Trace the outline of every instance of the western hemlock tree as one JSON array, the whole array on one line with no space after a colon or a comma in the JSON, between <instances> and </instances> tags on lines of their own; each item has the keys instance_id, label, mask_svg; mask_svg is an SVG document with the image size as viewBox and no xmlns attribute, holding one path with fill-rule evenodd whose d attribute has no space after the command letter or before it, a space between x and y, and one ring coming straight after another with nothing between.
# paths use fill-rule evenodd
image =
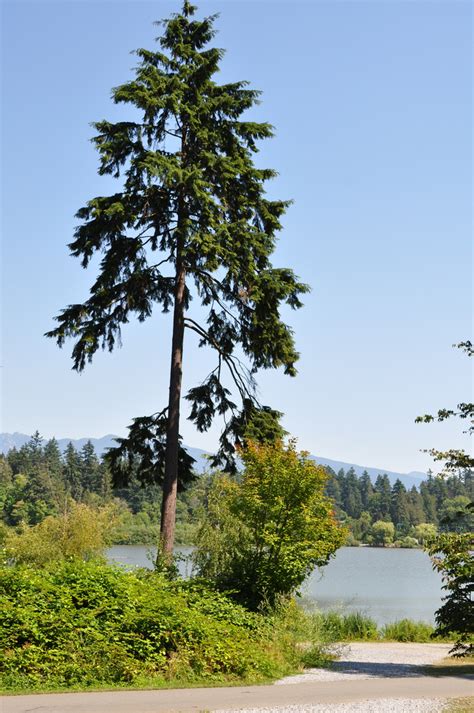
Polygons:
<instances>
[{"instance_id":1,"label":"western hemlock tree","mask_svg":"<svg viewBox=\"0 0 474 713\"><path fill-rule=\"evenodd\" d=\"M268 199L265 193L265 183L276 175L274 170L253 165L258 140L273 136L270 124L249 121L242 117L257 102L259 94L242 81L219 85L214 78L224 51L208 46L215 33L213 26L215 16L194 20L195 7L185 1L181 12L164 21L158 51L139 49L135 78L113 90L114 101L134 106L131 121L96 123L95 144L100 154L100 173L123 178L123 188L111 196L93 198L76 214L81 222L69 247L86 268L95 253L103 253L99 274L85 303L70 305L56 318L60 326L48 333L61 346L69 336L75 340L72 356L75 370L81 371L100 347L113 350L120 338L121 326L134 315L143 322L157 305L164 312L173 311L173 323L168 406L160 412L133 420L128 439L122 439L110 458L116 480L127 479L128 467L139 459L142 480L163 484L161 540L163 550L170 554L173 544L177 486L189 479L193 462L180 445L179 425L184 334L186 328L199 336L199 345L215 349L216 365L201 384L191 389L186 397L191 403L190 418L201 432L207 430L216 414L228 416L217 458L229 462L234 442L245 434L245 421L262 410L255 397L254 374L258 369L283 367L286 374L294 375L297 357L291 329L280 319L280 306L301 307L300 294L308 290L288 268L273 268L270 259L288 201ZM230 376L244 408L240 412L222 375L225 369ZM208 311L204 323L189 309L194 296ZM268 433L268 417L276 421L276 413L266 408L265 429ZM248 369L241 361L242 354L248 361Z\"/></svg>"},{"instance_id":2,"label":"western hemlock tree","mask_svg":"<svg viewBox=\"0 0 474 713\"><path fill-rule=\"evenodd\" d=\"M73 442L69 442L66 448L64 456L64 479L69 493L75 500L79 501L82 499L85 487L83 482L81 458L79 454L72 443Z\"/></svg>"}]
</instances>

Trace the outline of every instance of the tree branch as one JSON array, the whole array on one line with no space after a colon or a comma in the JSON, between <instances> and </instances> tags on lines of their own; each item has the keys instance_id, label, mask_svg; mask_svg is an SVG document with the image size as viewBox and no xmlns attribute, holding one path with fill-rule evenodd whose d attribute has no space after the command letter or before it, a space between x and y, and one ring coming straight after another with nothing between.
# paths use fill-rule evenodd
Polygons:
<instances>
[{"instance_id":1,"label":"tree branch","mask_svg":"<svg viewBox=\"0 0 474 713\"><path fill-rule=\"evenodd\" d=\"M240 372L239 367L241 368L240 362L237 358L225 353L217 342L197 323L189 317L185 317L185 326L198 334L216 349L228 368L234 382L243 400L245 397L253 399L255 394L249 389L245 379Z\"/></svg>"}]
</instances>

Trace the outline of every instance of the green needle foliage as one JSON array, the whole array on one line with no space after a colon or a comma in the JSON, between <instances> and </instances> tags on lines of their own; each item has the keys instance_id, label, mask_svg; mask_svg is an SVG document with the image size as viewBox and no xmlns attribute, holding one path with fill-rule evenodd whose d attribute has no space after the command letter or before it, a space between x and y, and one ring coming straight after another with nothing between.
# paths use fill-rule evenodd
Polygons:
<instances>
[{"instance_id":1,"label":"green needle foliage","mask_svg":"<svg viewBox=\"0 0 474 713\"><path fill-rule=\"evenodd\" d=\"M214 80L224 51L208 46L214 35L214 16L195 20L195 7L185 1L181 12L162 22L163 31L157 50L138 49L135 78L113 89L114 102L132 105L131 121L97 121L94 142L100 156L99 173L122 179L122 189L112 195L95 197L76 213L81 222L69 247L85 268L96 253L102 254L99 272L85 303L69 305L57 318L58 326L47 334L62 346L68 337L75 341L72 354L75 369L81 372L100 347L112 351L120 341L121 327L133 316L144 322L157 306L163 312L173 311L169 403L161 412L135 419L128 436L111 455L112 468L121 481L137 461L145 467L137 469L144 481L163 484L161 536L165 552L172 549L178 479L184 484L191 478L192 461L180 447L179 424L184 332L188 329L199 336L199 346L215 350L215 366L201 384L189 390L190 418L201 432L208 429L216 415L228 415L217 460L231 467L234 443L243 437L250 417L262 410L255 397L254 373L261 368L283 368L286 374L295 375L297 356L291 329L280 318L280 306L301 307L300 295L308 290L287 267L274 267L270 260L288 201L268 199L265 184L276 175L274 170L253 165L258 141L273 136L271 125L247 120L243 115L258 102L259 93L242 81L220 84ZM275 411L265 409L266 431L278 428ZM204 323L190 310L193 297L206 309ZM241 411L227 385L231 382L243 407Z\"/></svg>"}]
</instances>

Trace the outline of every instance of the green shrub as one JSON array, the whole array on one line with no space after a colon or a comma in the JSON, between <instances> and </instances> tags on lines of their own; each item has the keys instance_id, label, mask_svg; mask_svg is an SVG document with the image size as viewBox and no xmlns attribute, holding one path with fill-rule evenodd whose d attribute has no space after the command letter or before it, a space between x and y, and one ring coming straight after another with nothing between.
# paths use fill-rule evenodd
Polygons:
<instances>
[{"instance_id":1,"label":"green shrub","mask_svg":"<svg viewBox=\"0 0 474 713\"><path fill-rule=\"evenodd\" d=\"M324 566L344 542L346 534L335 521L331 501L323 494L327 476L325 470L308 459L307 454L297 452L293 442L289 446L248 443L241 455L245 467L240 482L224 476L215 479L209 493L206 517L199 531L194 559L197 572L214 583L218 589L231 592L235 599L254 609L267 605L273 606L281 596L292 595L316 566Z\"/></svg>"},{"instance_id":2,"label":"green shrub","mask_svg":"<svg viewBox=\"0 0 474 713\"><path fill-rule=\"evenodd\" d=\"M402 642L431 642L432 636L434 629L431 625L424 622L414 621L407 619L403 619L386 625L382 628L381 635L383 639Z\"/></svg>"},{"instance_id":3,"label":"green shrub","mask_svg":"<svg viewBox=\"0 0 474 713\"><path fill-rule=\"evenodd\" d=\"M431 540L427 546L427 550L431 557L434 569L441 573L443 580L443 589L445 593L442 606L435 612L436 626L436 634L440 636L448 636L453 633L455 642L450 653L458 657L471 656L474 652L474 533L444 533ZM470 508L474 513L474 504Z\"/></svg>"},{"instance_id":4,"label":"green shrub","mask_svg":"<svg viewBox=\"0 0 474 713\"><path fill-rule=\"evenodd\" d=\"M420 545L419 544L417 539L409 536L405 536L399 541L398 546L402 548L416 548Z\"/></svg>"},{"instance_id":5,"label":"green shrub","mask_svg":"<svg viewBox=\"0 0 474 713\"><path fill-rule=\"evenodd\" d=\"M298 644L306 635L291 629L295 616L289 605L270 617L248 611L222 594L210 590L201 582L169 581L155 572L143 570L128 572L96 561L64 560L52 563L42 570L34 570L26 565L0 568L0 605L4 619L0 638L2 687L7 690L22 689L39 690L78 687L139 685L158 686L173 682L237 681L258 682L281 676L295 670L301 664L302 654Z\"/></svg>"},{"instance_id":6,"label":"green shrub","mask_svg":"<svg viewBox=\"0 0 474 713\"><path fill-rule=\"evenodd\" d=\"M390 545L394 541L395 528L394 524L389 521L378 520L372 525L371 532L371 543L375 546L381 546L385 547Z\"/></svg>"},{"instance_id":7,"label":"green shrub","mask_svg":"<svg viewBox=\"0 0 474 713\"><path fill-rule=\"evenodd\" d=\"M62 515L48 516L38 524L33 526L24 526L17 530L10 530L6 537L4 546L7 559L18 563L29 563L41 566L48 562L72 557L87 558L101 554L109 543L112 531L121 515L120 509L113 504L99 508L93 507L70 500Z\"/></svg>"}]
</instances>

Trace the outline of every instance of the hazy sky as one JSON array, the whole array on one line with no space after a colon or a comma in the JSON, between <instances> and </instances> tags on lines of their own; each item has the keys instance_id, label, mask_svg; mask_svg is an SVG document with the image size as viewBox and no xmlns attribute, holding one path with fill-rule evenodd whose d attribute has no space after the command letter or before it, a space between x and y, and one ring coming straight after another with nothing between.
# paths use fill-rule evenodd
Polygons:
<instances>
[{"instance_id":1,"label":"hazy sky","mask_svg":"<svg viewBox=\"0 0 474 713\"><path fill-rule=\"evenodd\" d=\"M259 375L261 401L285 412L284 426L299 439L300 446L322 456L401 471L428 468L432 460L419 449L467 446L457 424L414 425L416 415L469 398L470 384L469 360L450 345L471 336L471 186L471 3L455 1L289 2L227 2L206 0L199 9L207 13L220 12L216 44L227 49L221 72L222 81L246 79L263 91L262 104L253 114L276 125L276 138L263 144L259 161L280 171L270 190L273 196L295 199L284 221L275 263L290 266L313 288L301 311L288 314L302 356L295 380L272 371ZM52 317L67 304L84 300L94 276L94 266L85 272L66 250L76 223L73 213L89 199L121 188L112 179L97 177L97 156L90 142L92 120L126 118L128 109L112 106L110 88L127 80L136 61L129 50L153 46L153 22L180 7L171 2L3 2L3 164L2 431L40 432L46 436L73 437L124 434L130 418L160 410L167 402L170 320L159 316L124 330L123 348L112 355L101 352L81 376L71 371L70 344L62 350L41 335L53 326ZM193 337L185 345L185 387L197 384L206 374L210 354L198 352ZM187 444L211 450L217 442L218 428L201 435L184 419L181 431Z\"/></svg>"}]
</instances>

